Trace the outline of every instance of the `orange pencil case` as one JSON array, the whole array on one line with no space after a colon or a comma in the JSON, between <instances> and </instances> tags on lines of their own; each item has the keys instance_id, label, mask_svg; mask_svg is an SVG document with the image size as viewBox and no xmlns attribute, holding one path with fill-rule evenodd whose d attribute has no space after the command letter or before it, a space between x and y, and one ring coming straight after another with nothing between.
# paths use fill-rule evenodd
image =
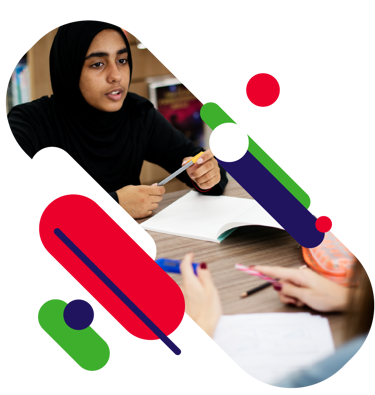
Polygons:
<instances>
[{"instance_id":1,"label":"orange pencil case","mask_svg":"<svg viewBox=\"0 0 375 395\"><path fill-rule=\"evenodd\" d=\"M355 282L353 278L356 258L331 232L327 232L322 243L318 246L314 248L308 248L302 247L303 258L309 267L325 277L343 286L353 286Z\"/></svg>"}]
</instances>

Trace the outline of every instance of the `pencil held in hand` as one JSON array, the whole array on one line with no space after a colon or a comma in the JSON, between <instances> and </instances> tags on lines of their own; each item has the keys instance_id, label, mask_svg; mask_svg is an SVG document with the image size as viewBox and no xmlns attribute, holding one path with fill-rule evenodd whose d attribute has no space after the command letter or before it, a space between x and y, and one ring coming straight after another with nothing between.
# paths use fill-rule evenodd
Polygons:
<instances>
[{"instance_id":1,"label":"pencil held in hand","mask_svg":"<svg viewBox=\"0 0 375 395\"><path fill-rule=\"evenodd\" d=\"M189 161L188 163L166 178L156 185L158 186L162 186L164 185L171 180L194 164L192 161Z\"/></svg>"},{"instance_id":2,"label":"pencil held in hand","mask_svg":"<svg viewBox=\"0 0 375 395\"><path fill-rule=\"evenodd\" d=\"M191 166L195 164L199 158L203 153L203 151L202 151L191 159L189 159L191 160L175 172L156 185L161 186L163 186L164 185L171 180L181 173L186 170Z\"/></svg>"}]
</instances>

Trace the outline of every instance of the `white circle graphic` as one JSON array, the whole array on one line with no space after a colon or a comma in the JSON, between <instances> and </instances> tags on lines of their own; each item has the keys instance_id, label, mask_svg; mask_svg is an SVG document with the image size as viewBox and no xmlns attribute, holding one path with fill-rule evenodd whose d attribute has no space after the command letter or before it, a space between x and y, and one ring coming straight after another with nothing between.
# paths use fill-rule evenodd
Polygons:
<instances>
[{"instance_id":1,"label":"white circle graphic","mask_svg":"<svg viewBox=\"0 0 375 395\"><path fill-rule=\"evenodd\" d=\"M247 133L241 130L236 124L232 123L226 123L221 125L220 125L214 129L210 137L209 143L211 151L213 152L214 156L222 161L227 162L232 162L237 161L243 157L248 149L249 141Z\"/></svg>"}]
</instances>

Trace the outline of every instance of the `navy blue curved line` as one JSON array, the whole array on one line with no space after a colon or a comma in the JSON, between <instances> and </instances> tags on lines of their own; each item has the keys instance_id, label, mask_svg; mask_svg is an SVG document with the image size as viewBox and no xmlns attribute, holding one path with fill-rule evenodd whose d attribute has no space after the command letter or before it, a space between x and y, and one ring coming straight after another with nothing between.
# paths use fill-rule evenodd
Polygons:
<instances>
[{"instance_id":1,"label":"navy blue curved line","mask_svg":"<svg viewBox=\"0 0 375 395\"><path fill-rule=\"evenodd\" d=\"M319 245L323 240L325 234L316 229L316 219L263 165L248 151L240 160L233 162L225 162L218 160L219 164L266 210L301 246L308 248L313 248Z\"/></svg>"},{"instance_id":2,"label":"navy blue curved line","mask_svg":"<svg viewBox=\"0 0 375 395\"><path fill-rule=\"evenodd\" d=\"M166 345L177 355L181 355L181 350L163 333L161 329L142 312L120 289L97 267L59 228L56 228L53 233L77 256L99 279L122 301L144 324Z\"/></svg>"}]
</instances>

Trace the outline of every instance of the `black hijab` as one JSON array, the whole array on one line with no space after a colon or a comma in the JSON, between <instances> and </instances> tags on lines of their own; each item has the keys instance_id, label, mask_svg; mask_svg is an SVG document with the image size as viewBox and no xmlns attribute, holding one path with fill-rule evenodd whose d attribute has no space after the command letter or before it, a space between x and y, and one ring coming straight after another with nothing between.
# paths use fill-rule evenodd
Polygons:
<instances>
[{"instance_id":1,"label":"black hijab","mask_svg":"<svg viewBox=\"0 0 375 395\"><path fill-rule=\"evenodd\" d=\"M130 100L128 93L121 109L115 112L106 112L98 110L88 104L81 93L79 87L80 76L87 52L94 37L104 29L113 29L120 33L128 50L128 62L130 69L130 80L132 71L132 60L130 46L126 36L121 28L107 23L95 21L81 21L67 24L60 27L55 37L50 53L50 73L53 92L51 99L51 109L56 121L55 125L62 140L62 145L85 170L94 177L98 183L108 191L113 191L123 186L120 180L126 179L126 164L130 158L133 145L135 144L131 119L129 112L134 110L134 101ZM151 105L146 99L139 98L137 106L146 104Z\"/></svg>"},{"instance_id":2,"label":"black hijab","mask_svg":"<svg viewBox=\"0 0 375 395\"><path fill-rule=\"evenodd\" d=\"M62 106L68 110L73 110L80 117L94 116L101 122L103 119L103 112L95 109L86 103L79 89L79 81L86 54L95 36L103 30L107 29L111 29L119 32L123 39L128 51L128 62L130 69L130 74L129 85L131 80L132 68L132 60L130 47L127 38L122 29L109 23L94 21L82 21L64 25L59 28L52 45L50 53L50 74L52 89L56 99ZM105 116L111 122L120 116L121 110L113 114L112 118L108 112ZM89 111L89 114L81 114L82 111L86 112Z\"/></svg>"}]
</instances>

